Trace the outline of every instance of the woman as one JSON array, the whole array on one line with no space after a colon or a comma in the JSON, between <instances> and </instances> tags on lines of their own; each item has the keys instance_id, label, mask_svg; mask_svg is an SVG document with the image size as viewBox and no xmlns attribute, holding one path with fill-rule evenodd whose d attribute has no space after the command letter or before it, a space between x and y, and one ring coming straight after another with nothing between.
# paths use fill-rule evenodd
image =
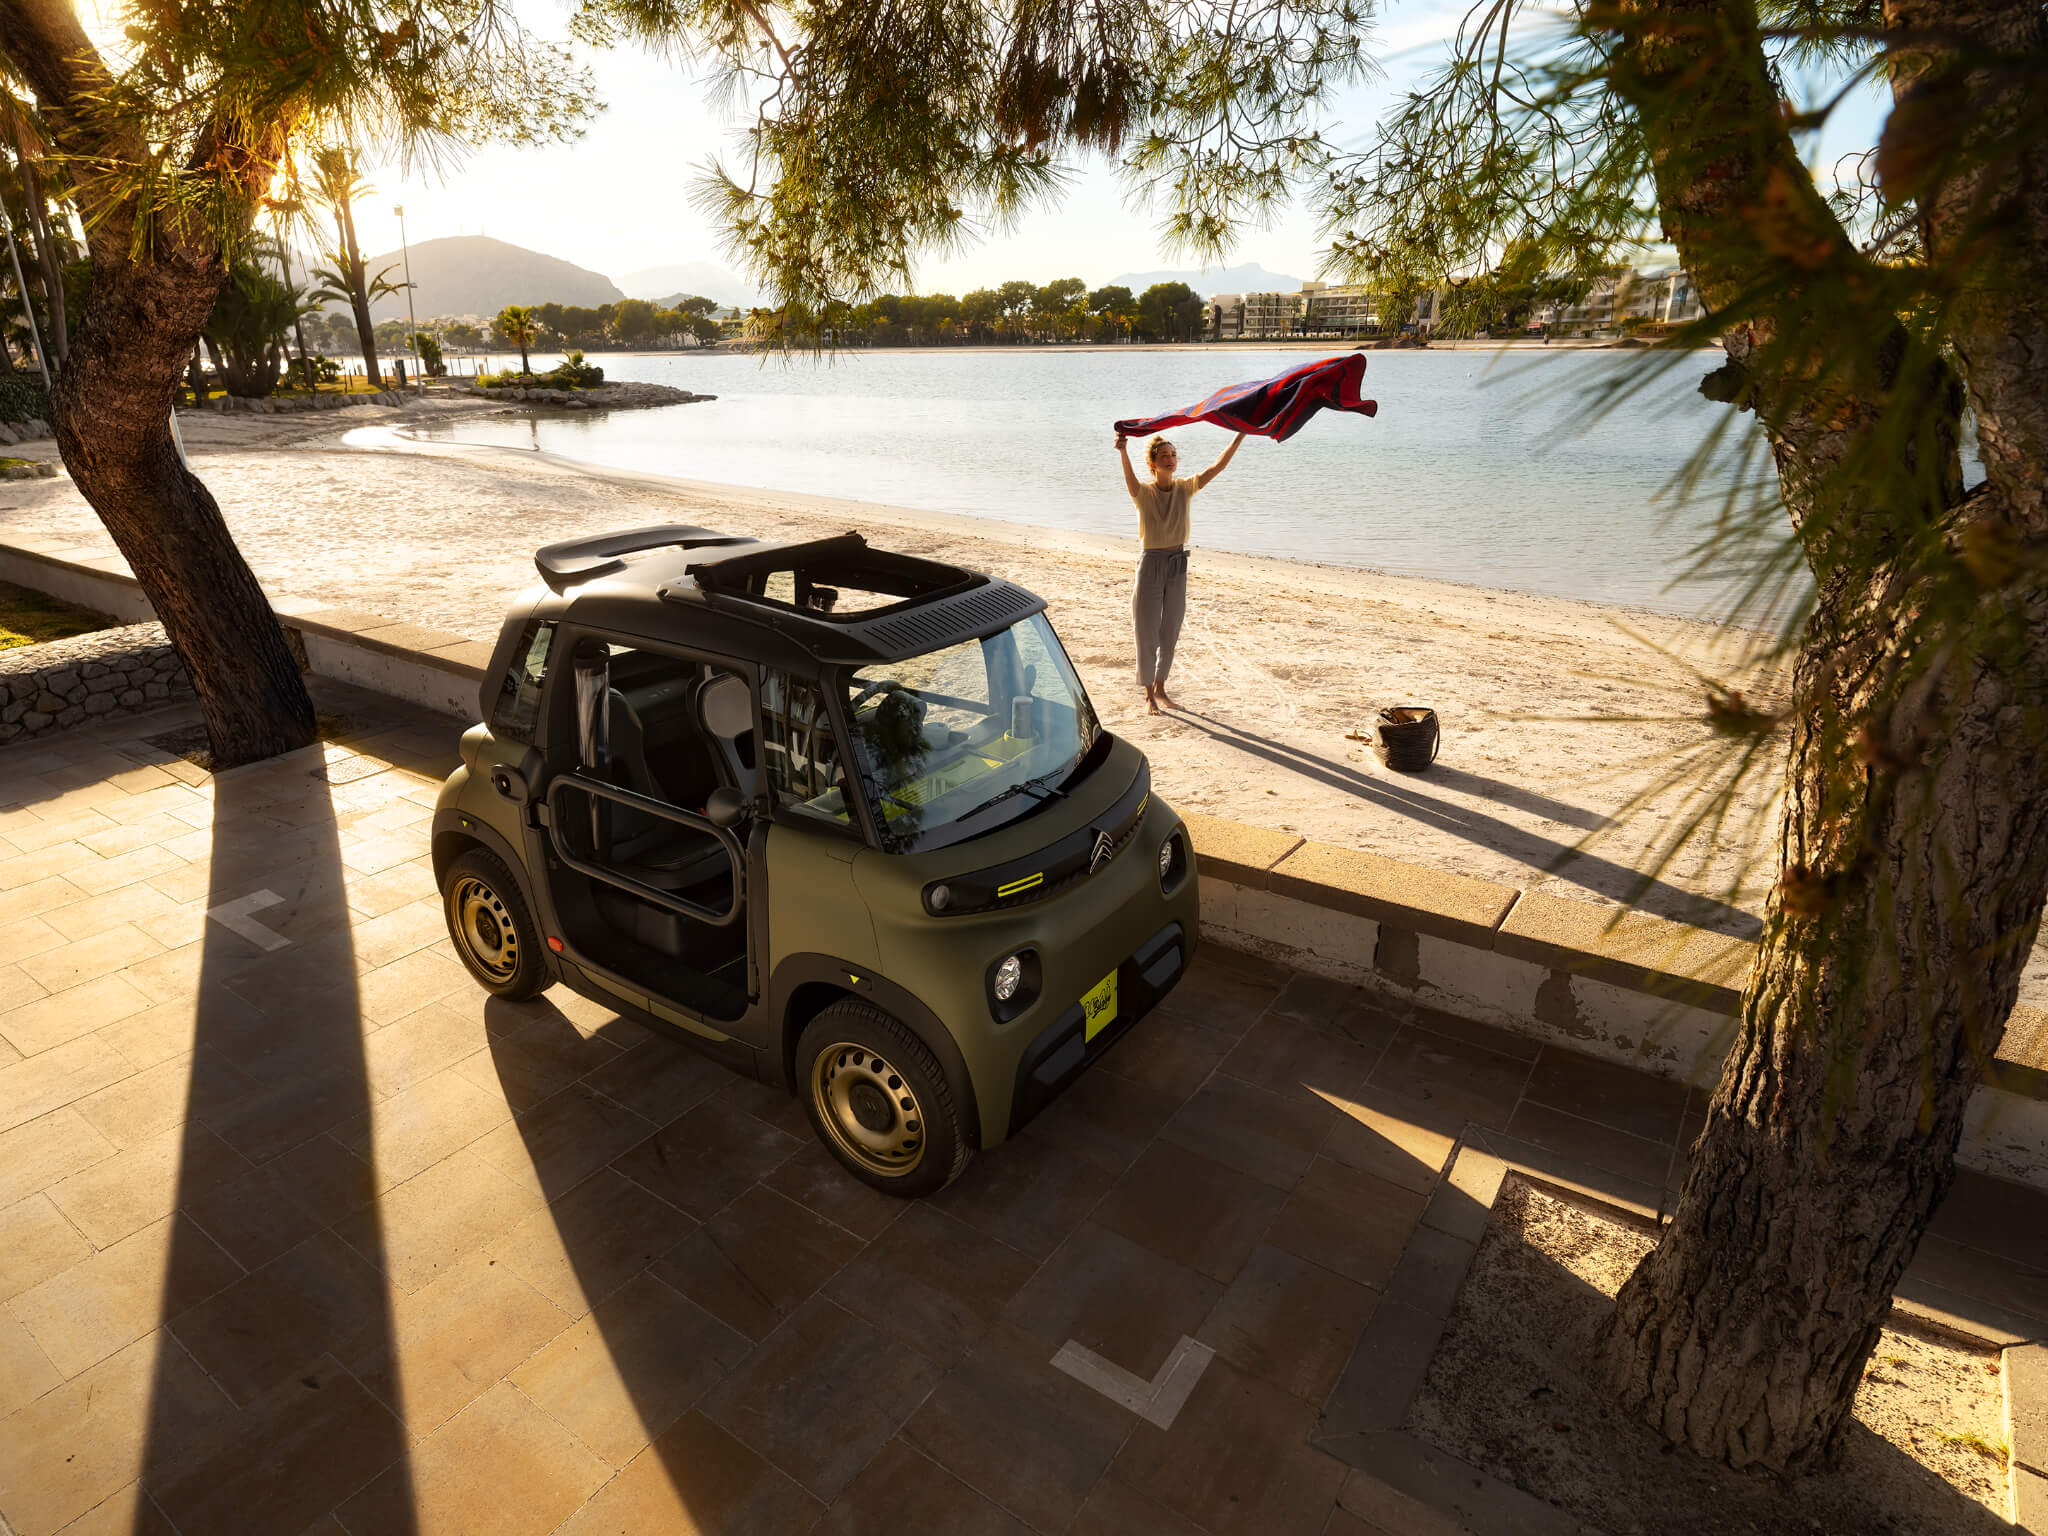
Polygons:
<instances>
[{"instance_id":1,"label":"woman","mask_svg":"<svg viewBox=\"0 0 2048 1536\"><path fill-rule=\"evenodd\" d=\"M1240 432L1215 462L1198 476L1176 479L1177 449L1165 437L1154 437L1146 450L1151 480L1141 482L1132 468L1123 434L1116 438L1127 489L1138 512L1143 550L1133 597L1138 679L1144 687L1149 714L1176 707L1165 689L1185 611L1190 498L1222 472L1246 437Z\"/></svg>"}]
</instances>

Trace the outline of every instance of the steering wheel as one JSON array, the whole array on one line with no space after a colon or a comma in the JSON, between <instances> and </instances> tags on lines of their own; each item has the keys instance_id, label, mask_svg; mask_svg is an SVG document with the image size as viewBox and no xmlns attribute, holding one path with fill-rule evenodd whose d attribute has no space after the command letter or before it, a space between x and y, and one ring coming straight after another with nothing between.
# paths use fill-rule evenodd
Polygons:
<instances>
[{"instance_id":1,"label":"steering wheel","mask_svg":"<svg viewBox=\"0 0 2048 1536\"><path fill-rule=\"evenodd\" d=\"M879 692L886 691L904 691L904 685L897 679L879 679L869 683L856 693L850 702L848 708L849 715L857 713L863 704Z\"/></svg>"}]
</instances>

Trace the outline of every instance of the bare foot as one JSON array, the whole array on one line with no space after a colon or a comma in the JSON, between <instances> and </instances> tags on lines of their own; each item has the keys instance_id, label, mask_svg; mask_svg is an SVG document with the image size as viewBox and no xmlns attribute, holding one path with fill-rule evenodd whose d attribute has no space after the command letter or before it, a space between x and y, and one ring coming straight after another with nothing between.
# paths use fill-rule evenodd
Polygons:
<instances>
[{"instance_id":1,"label":"bare foot","mask_svg":"<svg viewBox=\"0 0 2048 1536\"><path fill-rule=\"evenodd\" d=\"M1158 700L1155 696L1155 689L1153 685L1148 684L1144 687L1148 714L1155 714L1161 713Z\"/></svg>"},{"instance_id":2,"label":"bare foot","mask_svg":"<svg viewBox=\"0 0 2048 1536\"><path fill-rule=\"evenodd\" d=\"M1154 686L1153 693L1155 701L1155 708L1161 705L1170 710L1178 707L1167 694L1163 683Z\"/></svg>"}]
</instances>

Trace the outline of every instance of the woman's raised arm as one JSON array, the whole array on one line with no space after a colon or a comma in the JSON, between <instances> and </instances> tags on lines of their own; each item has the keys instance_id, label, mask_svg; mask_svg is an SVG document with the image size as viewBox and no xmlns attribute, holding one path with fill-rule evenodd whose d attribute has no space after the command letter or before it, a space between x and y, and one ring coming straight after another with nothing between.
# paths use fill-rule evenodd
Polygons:
<instances>
[{"instance_id":1,"label":"woman's raised arm","mask_svg":"<svg viewBox=\"0 0 2048 1536\"><path fill-rule=\"evenodd\" d=\"M1214 463L1197 477L1197 489L1204 488L1223 471L1245 439L1246 434L1240 432Z\"/></svg>"},{"instance_id":2,"label":"woman's raised arm","mask_svg":"<svg viewBox=\"0 0 2048 1536\"><path fill-rule=\"evenodd\" d=\"M1128 456L1127 439L1120 433L1116 440L1116 446L1120 456L1127 492L1135 498L1140 488L1140 483L1135 474Z\"/></svg>"}]
</instances>

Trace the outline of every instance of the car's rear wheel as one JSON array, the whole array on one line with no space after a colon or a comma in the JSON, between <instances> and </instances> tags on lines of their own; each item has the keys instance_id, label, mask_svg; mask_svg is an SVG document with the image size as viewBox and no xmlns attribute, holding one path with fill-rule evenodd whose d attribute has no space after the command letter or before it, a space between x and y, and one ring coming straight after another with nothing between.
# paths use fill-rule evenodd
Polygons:
<instances>
[{"instance_id":1,"label":"car's rear wheel","mask_svg":"<svg viewBox=\"0 0 2048 1536\"><path fill-rule=\"evenodd\" d=\"M828 1006L808 1026L799 1040L796 1064L806 1111L819 1137L849 1171L874 1188L905 1197L928 1195L947 1185L965 1166L971 1153L958 1108L959 1099L935 1055L899 1020L868 1004L849 999Z\"/></svg>"},{"instance_id":2,"label":"car's rear wheel","mask_svg":"<svg viewBox=\"0 0 2048 1536\"><path fill-rule=\"evenodd\" d=\"M443 878L444 913L456 953L475 980L492 994L514 1001L530 998L548 986L549 974L538 935L516 881L501 860L483 848L473 848L452 861Z\"/></svg>"}]
</instances>

